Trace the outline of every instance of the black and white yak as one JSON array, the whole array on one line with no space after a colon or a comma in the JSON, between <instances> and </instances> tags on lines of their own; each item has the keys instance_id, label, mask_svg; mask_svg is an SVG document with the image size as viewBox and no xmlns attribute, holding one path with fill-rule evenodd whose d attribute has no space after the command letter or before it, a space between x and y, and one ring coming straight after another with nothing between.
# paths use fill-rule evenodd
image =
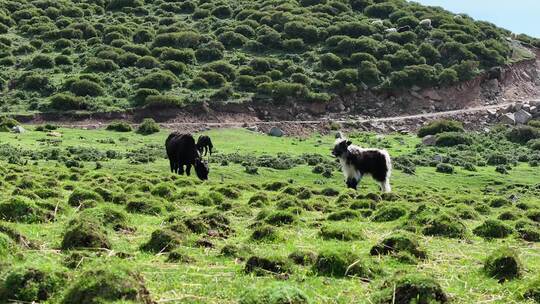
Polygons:
<instances>
[{"instance_id":1,"label":"black and white yak","mask_svg":"<svg viewBox=\"0 0 540 304\"><path fill-rule=\"evenodd\" d=\"M209 136L203 135L202 135L198 138L196 146L200 154L206 156L208 152L212 155L213 144ZM204 151L204 155L203 153Z\"/></svg>"},{"instance_id":2,"label":"black and white yak","mask_svg":"<svg viewBox=\"0 0 540 304\"><path fill-rule=\"evenodd\" d=\"M374 179L380 183L381 190L384 192L391 192L390 179L392 166L390 156L386 150L372 149L366 149L353 145L351 141L344 138L337 138L332 153L335 157L339 159L348 188L352 188L356 190L363 176L367 174L371 175Z\"/></svg>"},{"instance_id":3,"label":"black and white yak","mask_svg":"<svg viewBox=\"0 0 540 304\"><path fill-rule=\"evenodd\" d=\"M208 180L209 168L206 162L202 158L198 150L194 139L191 134L171 133L166 140L165 145L168 158L169 159L171 172L183 175L185 165L185 171L187 176L190 176L191 172L191 166L194 166L197 177L202 180Z\"/></svg>"}]
</instances>

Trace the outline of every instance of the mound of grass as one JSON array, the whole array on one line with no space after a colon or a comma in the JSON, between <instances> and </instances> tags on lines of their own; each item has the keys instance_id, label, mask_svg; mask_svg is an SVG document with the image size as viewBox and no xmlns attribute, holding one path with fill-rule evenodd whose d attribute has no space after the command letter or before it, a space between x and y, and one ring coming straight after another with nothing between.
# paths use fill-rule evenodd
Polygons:
<instances>
[{"instance_id":1,"label":"mound of grass","mask_svg":"<svg viewBox=\"0 0 540 304\"><path fill-rule=\"evenodd\" d=\"M264 192L257 192L249 199L248 204L253 207L262 207L268 205L269 201L268 195Z\"/></svg>"},{"instance_id":2,"label":"mound of grass","mask_svg":"<svg viewBox=\"0 0 540 304\"><path fill-rule=\"evenodd\" d=\"M509 226L498 220L488 219L480 225L473 229L474 234L487 239L496 238L504 238L513 233L513 229Z\"/></svg>"},{"instance_id":3,"label":"mound of grass","mask_svg":"<svg viewBox=\"0 0 540 304\"><path fill-rule=\"evenodd\" d=\"M162 207L159 202L151 199L145 199L141 198L141 199L132 200L128 202L126 206L126 210L130 213L144 214L149 215L159 215L163 212Z\"/></svg>"},{"instance_id":4,"label":"mound of grass","mask_svg":"<svg viewBox=\"0 0 540 304\"><path fill-rule=\"evenodd\" d=\"M528 210L525 215L526 215L526 217L535 222L540 223L540 209L536 209L532 210Z\"/></svg>"},{"instance_id":5,"label":"mound of grass","mask_svg":"<svg viewBox=\"0 0 540 304\"><path fill-rule=\"evenodd\" d=\"M442 236L452 238L462 238L466 236L467 230L465 224L456 218L443 213L443 214L436 215L429 218L425 223L422 229L422 233L425 235L436 236Z\"/></svg>"},{"instance_id":6,"label":"mound of grass","mask_svg":"<svg viewBox=\"0 0 540 304\"><path fill-rule=\"evenodd\" d=\"M421 274L405 274L401 275L398 275L384 282L380 288L382 290L374 296L374 303L440 303L448 303L449 301L448 297L438 282L432 278Z\"/></svg>"},{"instance_id":7,"label":"mound of grass","mask_svg":"<svg viewBox=\"0 0 540 304\"><path fill-rule=\"evenodd\" d=\"M262 226L255 227L251 235L251 239L255 241L275 241L279 239L279 234L277 230L273 227L268 225L260 225Z\"/></svg>"},{"instance_id":8,"label":"mound of grass","mask_svg":"<svg viewBox=\"0 0 540 304\"><path fill-rule=\"evenodd\" d=\"M317 253L312 251L306 250L297 250L289 254L288 258L294 263L298 265L313 265L316 261L317 257Z\"/></svg>"},{"instance_id":9,"label":"mound of grass","mask_svg":"<svg viewBox=\"0 0 540 304\"><path fill-rule=\"evenodd\" d=\"M93 201L101 203L103 200L102 196L95 192L95 191L83 189L75 189L70 195L68 199L68 204L73 207L78 207L82 205L87 201Z\"/></svg>"},{"instance_id":10,"label":"mound of grass","mask_svg":"<svg viewBox=\"0 0 540 304\"><path fill-rule=\"evenodd\" d=\"M104 265L84 272L79 277L68 289L61 303L64 304L78 304L82 303L95 304L117 301L133 301L139 303L150 304L154 303L151 298L149 292L146 288L142 276L138 273L124 266L114 265Z\"/></svg>"},{"instance_id":11,"label":"mound of grass","mask_svg":"<svg viewBox=\"0 0 540 304\"><path fill-rule=\"evenodd\" d=\"M289 211L276 211L271 213L265 218L265 222L271 225L278 226L287 225L295 223L297 220L297 216L291 212Z\"/></svg>"},{"instance_id":12,"label":"mound of grass","mask_svg":"<svg viewBox=\"0 0 540 304\"><path fill-rule=\"evenodd\" d=\"M540 303L540 275L537 275L528 285L526 288L525 293L524 291L523 296L525 299L529 299L537 303Z\"/></svg>"},{"instance_id":13,"label":"mound of grass","mask_svg":"<svg viewBox=\"0 0 540 304\"><path fill-rule=\"evenodd\" d=\"M362 278L371 278L380 273L380 270L369 263L367 263L358 255L350 250L334 248L321 251L318 254L317 259L313 267L313 271L318 275L335 277L354 276Z\"/></svg>"},{"instance_id":14,"label":"mound of grass","mask_svg":"<svg viewBox=\"0 0 540 304\"><path fill-rule=\"evenodd\" d=\"M337 211L329 214L328 216L328 220L333 221L352 220L360 218L361 216L360 212L359 212L355 210L344 210L340 211Z\"/></svg>"},{"instance_id":15,"label":"mound of grass","mask_svg":"<svg viewBox=\"0 0 540 304\"><path fill-rule=\"evenodd\" d=\"M170 263L183 263L190 264L195 262L195 258L191 257L185 250L177 249L168 253L166 261Z\"/></svg>"},{"instance_id":16,"label":"mound of grass","mask_svg":"<svg viewBox=\"0 0 540 304\"><path fill-rule=\"evenodd\" d=\"M370 253L372 255L379 255L396 254L401 252L405 252L410 254L415 257L423 259L427 257L425 250L421 248L417 240L414 235L409 233L403 232L397 232L390 236L383 239L377 244L371 248Z\"/></svg>"},{"instance_id":17,"label":"mound of grass","mask_svg":"<svg viewBox=\"0 0 540 304\"><path fill-rule=\"evenodd\" d=\"M436 165L436 172L448 174L450 174L454 173L454 168L452 165L444 163L440 163Z\"/></svg>"},{"instance_id":18,"label":"mound of grass","mask_svg":"<svg viewBox=\"0 0 540 304\"><path fill-rule=\"evenodd\" d=\"M266 257L252 256L246 261L245 268L245 273L252 273L258 276L266 275L270 274L274 275L291 273L292 271L291 266L288 260L283 258L271 256Z\"/></svg>"},{"instance_id":19,"label":"mound of grass","mask_svg":"<svg viewBox=\"0 0 540 304\"><path fill-rule=\"evenodd\" d=\"M338 225L334 224L332 225L327 225L322 227L319 233L320 236L325 239L334 239L343 241L347 241L360 240L364 238L362 232L357 229L350 227L350 225Z\"/></svg>"},{"instance_id":20,"label":"mound of grass","mask_svg":"<svg viewBox=\"0 0 540 304\"><path fill-rule=\"evenodd\" d=\"M238 245L231 243L224 245L220 251L220 254L224 256L238 258L242 259L242 260L253 254L252 250L249 246L243 245Z\"/></svg>"},{"instance_id":21,"label":"mound of grass","mask_svg":"<svg viewBox=\"0 0 540 304\"><path fill-rule=\"evenodd\" d=\"M96 220L87 217L82 220L77 220L70 222L64 233L61 245L62 250L92 248L101 248L110 249L112 245L109 239L106 231L102 225Z\"/></svg>"},{"instance_id":22,"label":"mound of grass","mask_svg":"<svg viewBox=\"0 0 540 304\"><path fill-rule=\"evenodd\" d=\"M164 228L162 229L158 229L152 232L150 239L144 244L140 248L141 250L150 252L154 253L167 252L171 251L175 249L180 245L184 239L184 235L178 232L168 228Z\"/></svg>"},{"instance_id":23,"label":"mound of grass","mask_svg":"<svg viewBox=\"0 0 540 304\"><path fill-rule=\"evenodd\" d=\"M111 206L100 206L98 207L84 210L79 214L79 218L74 221L83 221L92 220L99 223L104 226L111 228L118 231L121 230L129 230L133 229L129 226L128 215L123 211L118 209Z\"/></svg>"},{"instance_id":24,"label":"mound of grass","mask_svg":"<svg viewBox=\"0 0 540 304\"><path fill-rule=\"evenodd\" d=\"M533 242L540 242L540 226L536 224L531 223L527 221L520 221L516 222L515 227L518 233L518 236L522 239L526 241Z\"/></svg>"},{"instance_id":25,"label":"mound of grass","mask_svg":"<svg viewBox=\"0 0 540 304\"><path fill-rule=\"evenodd\" d=\"M8 254L14 250L15 245L11 238L5 234L0 232L0 257L4 257Z\"/></svg>"},{"instance_id":26,"label":"mound of grass","mask_svg":"<svg viewBox=\"0 0 540 304\"><path fill-rule=\"evenodd\" d=\"M464 132L463 126L461 122L448 120L435 120L420 128L417 133L419 137L423 137L429 135L435 135L440 133L449 132Z\"/></svg>"},{"instance_id":27,"label":"mound of grass","mask_svg":"<svg viewBox=\"0 0 540 304\"><path fill-rule=\"evenodd\" d=\"M241 304L263 304L261 303L270 304L307 304L312 303L308 297L300 289L285 283L273 283L269 285L261 288L250 288L240 296L238 303Z\"/></svg>"},{"instance_id":28,"label":"mound of grass","mask_svg":"<svg viewBox=\"0 0 540 304\"><path fill-rule=\"evenodd\" d=\"M48 300L61 290L66 280L66 276L58 272L55 272L44 269L28 268L21 268L12 270L8 273L0 288L0 300L6 303L14 301L21 302L43 302Z\"/></svg>"},{"instance_id":29,"label":"mound of grass","mask_svg":"<svg viewBox=\"0 0 540 304\"><path fill-rule=\"evenodd\" d=\"M496 279L501 283L505 281L514 279L520 277L522 273L522 269L521 262L516 251L512 249L507 247L503 247L495 250L486 260L484 264L484 272L489 276Z\"/></svg>"},{"instance_id":30,"label":"mound of grass","mask_svg":"<svg viewBox=\"0 0 540 304\"><path fill-rule=\"evenodd\" d=\"M399 206L389 205L383 205L377 209L371 218L372 221L377 222L387 222L396 220L406 215L408 211L404 208Z\"/></svg>"},{"instance_id":31,"label":"mound of grass","mask_svg":"<svg viewBox=\"0 0 540 304\"><path fill-rule=\"evenodd\" d=\"M0 219L12 222L29 223L37 223L45 221L47 219L47 215L35 202L30 199L26 197L20 196L15 196L1 203L0 204Z\"/></svg>"},{"instance_id":32,"label":"mound of grass","mask_svg":"<svg viewBox=\"0 0 540 304\"><path fill-rule=\"evenodd\" d=\"M198 215L182 219L183 223L194 233L205 233L211 230L215 230L225 235L231 232L232 230L230 227L230 219L222 213L218 212L202 212ZM174 221L175 216L172 216L168 221Z\"/></svg>"},{"instance_id":33,"label":"mound of grass","mask_svg":"<svg viewBox=\"0 0 540 304\"><path fill-rule=\"evenodd\" d=\"M501 197L497 197L490 200L489 203L490 207L494 208L498 208L512 205L512 202L509 200L505 198Z\"/></svg>"}]
</instances>

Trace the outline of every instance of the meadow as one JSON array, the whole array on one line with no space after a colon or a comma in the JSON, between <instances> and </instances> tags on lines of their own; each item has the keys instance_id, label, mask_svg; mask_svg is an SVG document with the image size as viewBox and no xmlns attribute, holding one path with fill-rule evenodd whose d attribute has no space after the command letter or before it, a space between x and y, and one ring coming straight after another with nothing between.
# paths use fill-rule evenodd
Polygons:
<instances>
[{"instance_id":1,"label":"meadow","mask_svg":"<svg viewBox=\"0 0 540 304\"><path fill-rule=\"evenodd\" d=\"M510 135L528 130L538 137L538 130L533 127L495 127L488 133L456 132L438 134L436 146L424 146L417 135L357 133L348 134L355 144L388 149L394 159L392 178L393 193L381 195L376 182L366 177L357 192L346 189L338 164L330 155L335 136L315 134L308 138L274 137L241 129L218 129L205 132L213 140L216 151L210 158L210 179L204 183L192 177L171 175L164 151L164 141L170 131L164 130L148 135L102 129L90 130L44 127L27 126L24 134L0 133L0 303L275 303L540 303L540 180L538 140L519 141Z\"/></svg>"}]
</instances>

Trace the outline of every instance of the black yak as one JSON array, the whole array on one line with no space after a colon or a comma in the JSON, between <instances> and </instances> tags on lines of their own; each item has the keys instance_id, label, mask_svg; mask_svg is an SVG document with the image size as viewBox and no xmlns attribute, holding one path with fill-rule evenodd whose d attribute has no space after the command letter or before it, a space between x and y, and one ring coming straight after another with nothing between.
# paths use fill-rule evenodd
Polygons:
<instances>
[{"instance_id":1,"label":"black yak","mask_svg":"<svg viewBox=\"0 0 540 304\"><path fill-rule=\"evenodd\" d=\"M374 179L380 183L381 190L384 192L391 192L390 180L391 170L392 169L390 156L386 150L372 149L364 149L358 146L352 144L352 142L344 138L338 138L335 143L332 153L341 163L343 173L345 177L348 188L356 189L362 178L366 174L370 174Z\"/></svg>"},{"instance_id":2,"label":"black yak","mask_svg":"<svg viewBox=\"0 0 540 304\"><path fill-rule=\"evenodd\" d=\"M206 156L208 152L212 155L213 144L209 136L203 135L201 135L198 139L196 146L200 154L201 154L202 156L204 151L204 156Z\"/></svg>"},{"instance_id":3,"label":"black yak","mask_svg":"<svg viewBox=\"0 0 540 304\"><path fill-rule=\"evenodd\" d=\"M169 159L171 172L183 175L185 165L185 171L187 176L190 176L192 164L194 166L197 177L202 180L208 180L209 169L207 163L203 161L197 149L194 138L191 134L171 133L166 140L165 144L168 158Z\"/></svg>"}]
</instances>

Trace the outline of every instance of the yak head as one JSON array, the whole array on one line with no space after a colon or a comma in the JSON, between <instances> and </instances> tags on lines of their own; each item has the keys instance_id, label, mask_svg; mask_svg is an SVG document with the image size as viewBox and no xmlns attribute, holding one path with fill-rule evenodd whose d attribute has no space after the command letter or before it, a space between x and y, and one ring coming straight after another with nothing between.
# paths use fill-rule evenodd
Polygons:
<instances>
[{"instance_id":1,"label":"yak head","mask_svg":"<svg viewBox=\"0 0 540 304\"><path fill-rule=\"evenodd\" d=\"M351 141L344 138L338 138L335 143L334 147L332 151L332 155L339 158L340 157L341 157L348 151L348 147L353 143Z\"/></svg>"},{"instance_id":2,"label":"yak head","mask_svg":"<svg viewBox=\"0 0 540 304\"><path fill-rule=\"evenodd\" d=\"M201 158L197 158L195 161L195 165L194 166L197 177L201 180L208 180L209 168L209 167L206 161L202 160Z\"/></svg>"}]
</instances>

